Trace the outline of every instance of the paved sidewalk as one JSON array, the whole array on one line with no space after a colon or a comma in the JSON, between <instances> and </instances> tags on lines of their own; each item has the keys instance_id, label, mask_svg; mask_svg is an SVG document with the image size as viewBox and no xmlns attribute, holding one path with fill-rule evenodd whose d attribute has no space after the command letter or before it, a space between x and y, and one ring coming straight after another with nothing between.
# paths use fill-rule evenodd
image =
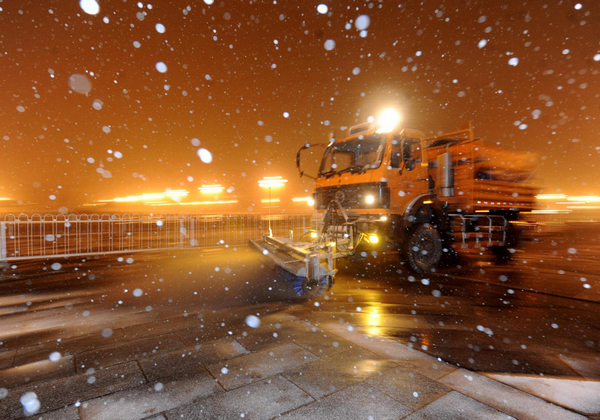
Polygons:
<instances>
[{"instance_id":1,"label":"paved sidewalk","mask_svg":"<svg viewBox=\"0 0 600 420\"><path fill-rule=\"evenodd\" d=\"M193 314L166 322L123 328L107 333L33 346L13 345L0 354L0 419L25 418L25 407L37 411L29 418L42 419L261 419L370 419L557 419L600 418L600 382L526 375L480 374L454 366L389 339L373 337L349 324L335 322L313 325L285 311L269 313L269 308L254 308L259 313L260 326L251 329L244 321L249 312L234 315L239 322L226 326L216 313Z\"/></svg>"}]
</instances>

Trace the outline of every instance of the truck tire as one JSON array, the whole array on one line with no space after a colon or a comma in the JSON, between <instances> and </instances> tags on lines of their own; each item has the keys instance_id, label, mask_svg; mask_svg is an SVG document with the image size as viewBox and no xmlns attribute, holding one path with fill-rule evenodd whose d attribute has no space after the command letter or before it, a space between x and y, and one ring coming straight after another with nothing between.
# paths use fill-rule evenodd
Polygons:
<instances>
[{"instance_id":1,"label":"truck tire","mask_svg":"<svg viewBox=\"0 0 600 420\"><path fill-rule=\"evenodd\" d=\"M504 246L495 246L490 248L494 256L496 264L504 264L512 260L512 254L511 249L516 247L518 244L518 230L512 225L508 225L506 232L506 242Z\"/></svg>"},{"instance_id":2,"label":"truck tire","mask_svg":"<svg viewBox=\"0 0 600 420\"><path fill-rule=\"evenodd\" d=\"M492 255L493 253L495 263L500 265L501 264L505 264L511 261L512 257L511 253L509 248L505 246L493 246L495 247L491 247Z\"/></svg>"},{"instance_id":3,"label":"truck tire","mask_svg":"<svg viewBox=\"0 0 600 420\"><path fill-rule=\"evenodd\" d=\"M403 243L401 256L408 265L411 270L422 275L426 275L438 267L442 258L442 241L439 233L433 226L428 223L420 223L410 227Z\"/></svg>"}]
</instances>

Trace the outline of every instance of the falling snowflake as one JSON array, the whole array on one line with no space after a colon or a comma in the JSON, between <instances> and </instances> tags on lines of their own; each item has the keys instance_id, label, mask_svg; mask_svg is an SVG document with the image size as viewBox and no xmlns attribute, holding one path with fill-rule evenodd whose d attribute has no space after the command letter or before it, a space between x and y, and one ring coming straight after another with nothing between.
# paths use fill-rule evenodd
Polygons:
<instances>
[{"instance_id":1,"label":"falling snowflake","mask_svg":"<svg viewBox=\"0 0 600 420\"><path fill-rule=\"evenodd\" d=\"M245 322L249 327L253 328L257 328L260 326L261 322L259 318L253 315L250 315L246 317Z\"/></svg>"},{"instance_id":2,"label":"falling snowflake","mask_svg":"<svg viewBox=\"0 0 600 420\"><path fill-rule=\"evenodd\" d=\"M80 0L80 6L82 10L86 13L91 15L95 15L99 13L100 9L100 7L97 1L95 0Z\"/></svg>"},{"instance_id":3,"label":"falling snowflake","mask_svg":"<svg viewBox=\"0 0 600 420\"><path fill-rule=\"evenodd\" d=\"M213 159L212 153L207 150L208 149L202 148L200 149L198 149L197 154L202 162L205 163L211 163Z\"/></svg>"},{"instance_id":4,"label":"falling snowflake","mask_svg":"<svg viewBox=\"0 0 600 420\"><path fill-rule=\"evenodd\" d=\"M362 15L358 16L355 22L355 26L359 31L365 30L369 27L370 23L370 17L367 15Z\"/></svg>"},{"instance_id":5,"label":"falling snowflake","mask_svg":"<svg viewBox=\"0 0 600 420\"><path fill-rule=\"evenodd\" d=\"M328 11L328 6L324 4L319 4L317 7L317 12L321 14L326 14Z\"/></svg>"}]
</instances>

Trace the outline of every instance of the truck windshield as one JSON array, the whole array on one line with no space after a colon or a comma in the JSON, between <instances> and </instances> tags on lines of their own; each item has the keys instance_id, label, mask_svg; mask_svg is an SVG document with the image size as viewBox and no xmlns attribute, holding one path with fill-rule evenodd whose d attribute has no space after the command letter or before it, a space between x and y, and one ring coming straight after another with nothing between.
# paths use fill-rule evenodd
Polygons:
<instances>
[{"instance_id":1,"label":"truck windshield","mask_svg":"<svg viewBox=\"0 0 600 420\"><path fill-rule=\"evenodd\" d=\"M319 175L322 176L333 175L348 172L360 172L379 167L382 161L385 142L385 136L375 134L368 136L360 136L356 139L339 143L335 143L326 150Z\"/></svg>"}]
</instances>

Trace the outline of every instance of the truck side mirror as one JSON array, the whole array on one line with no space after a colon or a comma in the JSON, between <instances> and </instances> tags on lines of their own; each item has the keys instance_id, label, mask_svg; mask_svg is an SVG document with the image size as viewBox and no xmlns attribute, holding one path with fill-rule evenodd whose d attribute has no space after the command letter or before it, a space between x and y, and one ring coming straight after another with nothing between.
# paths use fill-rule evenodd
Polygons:
<instances>
[{"instance_id":1,"label":"truck side mirror","mask_svg":"<svg viewBox=\"0 0 600 420\"><path fill-rule=\"evenodd\" d=\"M296 155L296 165L301 178L302 177L305 176L313 180L317 178L317 173L318 169L314 168L308 168L316 171L314 176L308 173L302 168L301 159L302 154L308 154L308 157L315 153L315 150L308 150L316 147L321 147L326 149L329 145L318 143L320 144L313 144L307 143L299 149Z\"/></svg>"}]
</instances>

